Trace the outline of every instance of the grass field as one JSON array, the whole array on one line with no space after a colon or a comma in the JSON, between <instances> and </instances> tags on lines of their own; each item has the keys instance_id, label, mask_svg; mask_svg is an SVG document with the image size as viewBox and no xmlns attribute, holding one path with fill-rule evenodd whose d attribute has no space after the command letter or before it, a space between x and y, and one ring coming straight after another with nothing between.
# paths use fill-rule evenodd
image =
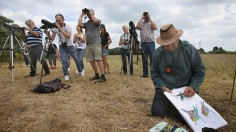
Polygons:
<instances>
[{"instance_id":1,"label":"grass field","mask_svg":"<svg viewBox=\"0 0 236 132\"><path fill-rule=\"evenodd\" d=\"M19 131L43 132L54 131L66 131L70 132L87 131L108 131L143 132L147 131L156 124L164 120L170 123L181 126L179 124L167 118L163 119L149 116L154 92L154 87L151 78L139 78L142 74L141 60L138 65L134 64L134 76L120 74L121 66L121 60L120 56L109 56L109 61L111 69L111 74L107 75L107 82L98 85L88 79L94 75L89 63L85 62L86 70L86 76L81 77L74 73L76 69L73 60L70 74L74 83L64 82L73 86L69 89L61 89L60 91L50 94L37 94L30 91L39 78L24 78L29 72L29 68L24 66L21 67L15 62L14 77L14 84L12 84L11 73L6 63L0 69L1 76L0 79L0 132L8 131L12 132ZM236 65L236 55L222 55L206 54L202 56L207 70L205 80L201 87L200 96L209 104L219 112L228 123L226 127L221 128L220 131L236 131L236 91L234 90L233 102L229 105L233 82L234 72ZM58 66L56 70L51 70L51 75L42 78L44 82L58 77L65 81L62 72L61 65L58 61ZM186 125L185 128L189 129Z\"/></svg>"}]
</instances>

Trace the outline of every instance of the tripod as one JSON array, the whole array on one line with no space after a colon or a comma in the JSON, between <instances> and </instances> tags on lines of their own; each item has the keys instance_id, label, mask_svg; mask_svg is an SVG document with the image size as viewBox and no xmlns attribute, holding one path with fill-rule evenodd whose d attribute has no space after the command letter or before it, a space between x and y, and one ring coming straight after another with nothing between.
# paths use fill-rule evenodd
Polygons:
<instances>
[{"instance_id":1,"label":"tripod","mask_svg":"<svg viewBox=\"0 0 236 132\"><path fill-rule=\"evenodd\" d=\"M14 34L14 33L16 29L12 28L10 28L10 32L4 44L0 53L0 58L2 54L2 53L6 46L8 41L11 43L9 43L10 45L10 65L9 67L11 71L12 79L12 83L14 83L14 43L13 39L15 38L15 41L16 39L18 46L19 44L20 49L22 49L22 46L17 38Z\"/></svg>"}]
</instances>

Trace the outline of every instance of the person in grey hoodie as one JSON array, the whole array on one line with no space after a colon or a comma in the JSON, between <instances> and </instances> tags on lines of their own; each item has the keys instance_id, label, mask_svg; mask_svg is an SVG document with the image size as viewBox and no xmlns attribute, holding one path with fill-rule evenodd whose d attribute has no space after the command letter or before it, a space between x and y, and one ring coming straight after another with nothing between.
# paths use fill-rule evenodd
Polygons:
<instances>
[{"instance_id":1,"label":"person in grey hoodie","mask_svg":"<svg viewBox=\"0 0 236 132\"><path fill-rule=\"evenodd\" d=\"M173 24L168 24L160 27L160 36L156 40L157 44L162 45L156 49L153 56L153 63L151 67L151 75L155 88L155 93L151 110L153 116L168 117L176 119L182 123L186 123L185 122L177 110L167 98L164 94L164 92L170 92L175 88L180 88L184 86L188 86L183 94L183 95L187 97L192 97L194 94L199 92L199 88L203 81L205 76L205 67L203 63L199 53L197 49L187 41L183 41L179 39L183 32L182 30L177 30Z\"/></svg>"}]
</instances>

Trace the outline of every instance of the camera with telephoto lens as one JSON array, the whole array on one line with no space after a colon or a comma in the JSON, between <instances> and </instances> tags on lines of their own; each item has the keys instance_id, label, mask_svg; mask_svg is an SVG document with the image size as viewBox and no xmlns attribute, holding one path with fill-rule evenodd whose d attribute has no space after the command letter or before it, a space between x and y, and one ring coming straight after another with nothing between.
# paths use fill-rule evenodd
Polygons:
<instances>
[{"instance_id":1,"label":"camera with telephoto lens","mask_svg":"<svg viewBox=\"0 0 236 132\"><path fill-rule=\"evenodd\" d=\"M148 12L143 12L143 16L147 17L148 16Z\"/></svg>"},{"instance_id":2,"label":"camera with telephoto lens","mask_svg":"<svg viewBox=\"0 0 236 132\"><path fill-rule=\"evenodd\" d=\"M41 23L45 24L40 27L42 29L53 28L57 28L56 25L56 23L52 23L44 19L43 20L42 18Z\"/></svg>"},{"instance_id":3,"label":"camera with telephoto lens","mask_svg":"<svg viewBox=\"0 0 236 132\"><path fill-rule=\"evenodd\" d=\"M15 24L9 25L8 23L4 22L3 25L9 29L18 30L24 31L25 28L24 27L20 27L17 25L13 25Z\"/></svg>"},{"instance_id":4,"label":"camera with telephoto lens","mask_svg":"<svg viewBox=\"0 0 236 132\"><path fill-rule=\"evenodd\" d=\"M138 39L138 35L136 31L136 28L132 20L131 22L130 20L129 24L129 28L130 26L129 32L131 36L130 37L132 36L137 43L139 42ZM130 38L130 40L131 40L131 39Z\"/></svg>"},{"instance_id":5,"label":"camera with telephoto lens","mask_svg":"<svg viewBox=\"0 0 236 132\"><path fill-rule=\"evenodd\" d=\"M89 9L85 8L81 10L83 11L82 12L88 15L89 15L90 12Z\"/></svg>"}]
</instances>

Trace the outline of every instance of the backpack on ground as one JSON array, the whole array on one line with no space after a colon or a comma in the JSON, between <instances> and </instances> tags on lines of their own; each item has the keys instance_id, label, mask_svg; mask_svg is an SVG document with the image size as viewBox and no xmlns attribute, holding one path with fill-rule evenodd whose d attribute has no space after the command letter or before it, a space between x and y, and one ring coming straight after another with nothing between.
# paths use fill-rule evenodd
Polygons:
<instances>
[{"instance_id":1,"label":"backpack on ground","mask_svg":"<svg viewBox=\"0 0 236 132\"><path fill-rule=\"evenodd\" d=\"M67 89L65 88L70 88L70 85L65 85L67 84L62 83L60 79L56 78L56 79L46 82L43 83L35 86L34 88L33 86L33 92L40 93L50 93L58 91L62 88Z\"/></svg>"}]
</instances>

